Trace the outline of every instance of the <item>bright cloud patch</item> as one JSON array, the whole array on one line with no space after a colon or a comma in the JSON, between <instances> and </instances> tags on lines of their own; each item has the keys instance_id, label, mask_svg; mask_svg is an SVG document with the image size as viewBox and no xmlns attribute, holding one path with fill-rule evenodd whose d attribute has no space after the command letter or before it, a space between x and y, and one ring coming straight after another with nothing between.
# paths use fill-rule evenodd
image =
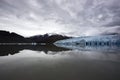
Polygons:
<instances>
[{"instance_id":1,"label":"bright cloud patch","mask_svg":"<svg viewBox=\"0 0 120 80\"><path fill-rule=\"evenodd\" d=\"M120 33L120 4L119 6L120 1L118 0L0 0L0 29L2 30L6 30L10 31L15 32L24 36L30 36L39 34L52 33L56 33L70 35L74 36L89 35L94 35L106 33Z\"/></svg>"}]
</instances>

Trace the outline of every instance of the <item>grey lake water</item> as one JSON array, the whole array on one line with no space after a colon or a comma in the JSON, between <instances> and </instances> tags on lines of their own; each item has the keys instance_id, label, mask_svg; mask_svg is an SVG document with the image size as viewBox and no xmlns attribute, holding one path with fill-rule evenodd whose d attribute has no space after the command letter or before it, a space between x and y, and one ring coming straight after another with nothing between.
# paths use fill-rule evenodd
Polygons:
<instances>
[{"instance_id":1,"label":"grey lake water","mask_svg":"<svg viewBox=\"0 0 120 80\"><path fill-rule=\"evenodd\" d=\"M95 46L89 47L91 46L73 48L65 48L57 47L52 45L48 46L38 46L40 45L34 46L12 46L8 45L10 46L0 46L0 80L120 80L120 47L116 46L103 46L99 47Z\"/></svg>"}]
</instances>

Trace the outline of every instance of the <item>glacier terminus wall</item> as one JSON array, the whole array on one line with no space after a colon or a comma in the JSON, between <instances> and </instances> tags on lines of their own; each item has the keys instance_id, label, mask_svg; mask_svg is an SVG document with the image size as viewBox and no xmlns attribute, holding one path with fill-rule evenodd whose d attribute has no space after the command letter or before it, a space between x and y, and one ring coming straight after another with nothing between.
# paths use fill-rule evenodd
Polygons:
<instances>
[{"instance_id":1,"label":"glacier terminus wall","mask_svg":"<svg viewBox=\"0 0 120 80\"><path fill-rule=\"evenodd\" d=\"M102 35L98 36L89 36L77 37L69 39L61 40L58 41L54 43L56 46L68 48L75 48L88 47L88 46L93 47L102 47L103 48L113 46L120 46L120 35Z\"/></svg>"}]
</instances>

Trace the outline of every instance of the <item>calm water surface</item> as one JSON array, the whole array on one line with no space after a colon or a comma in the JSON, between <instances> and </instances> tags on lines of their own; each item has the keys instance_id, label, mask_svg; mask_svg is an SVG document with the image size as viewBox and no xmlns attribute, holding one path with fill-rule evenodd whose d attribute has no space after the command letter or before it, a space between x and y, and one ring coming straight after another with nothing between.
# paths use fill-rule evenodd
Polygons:
<instances>
[{"instance_id":1,"label":"calm water surface","mask_svg":"<svg viewBox=\"0 0 120 80\"><path fill-rule=\"evenodd\" d=\"M78 49L72 49L60 48L53 46L0 46L0 80L120 80L120 55L119 48L115 47L109 47L105 48L95 47L86 47Z\"/></svg>"}]
</instances>

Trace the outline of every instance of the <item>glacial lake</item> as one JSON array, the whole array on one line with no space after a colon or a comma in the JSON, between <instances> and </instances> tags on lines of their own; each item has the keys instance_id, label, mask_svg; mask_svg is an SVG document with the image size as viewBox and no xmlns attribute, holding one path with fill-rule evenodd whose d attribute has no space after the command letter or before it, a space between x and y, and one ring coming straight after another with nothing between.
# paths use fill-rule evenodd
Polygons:
<instances>
[{"instance_id":1,"label":"glacial lake","mask_svg":"<svg viewBox=\"0 0 120 80\"><path fill-rule=\"evenodd\" d=\"M3 45L5 46L0 46L0 80L120 80L120 47L116 46L87 46L81 47L77 46L72 48L67 48L57 47L53 45L45 46L39 46L41 45L33 46L9 46L11 45L7 46Z\"/></svg>"}]
</instances>

